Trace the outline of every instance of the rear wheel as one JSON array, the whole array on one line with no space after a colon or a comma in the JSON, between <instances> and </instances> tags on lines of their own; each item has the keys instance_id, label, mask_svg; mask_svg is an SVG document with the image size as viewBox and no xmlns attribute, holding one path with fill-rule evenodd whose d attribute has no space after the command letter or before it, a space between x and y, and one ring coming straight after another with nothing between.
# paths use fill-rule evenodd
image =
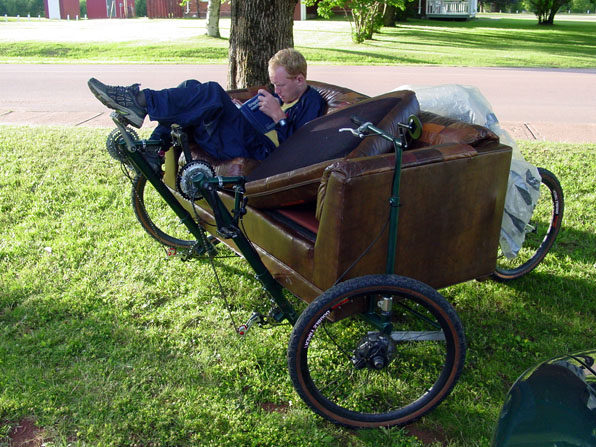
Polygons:
<instances>
[{"instance_id":1,"label":"rear wheel","mask_svg":"<svg viewBox=\"0 0 596 447\"><path fill-rule=\"evenodd\" d=\"M420 417L435 407L448 395L458 379L464 364L466 346L462 325L454 309L435 289L415 280L395 275L371 275L353 279L334 286L311 303L300 317L293 330L288 350L289 370L295 389L313 411L335 423L351 427L375 427L407 424ZM384 314L386 323L382 324Z\"/></svg>"},{"instance_id":2,"label":"rear wheel","mask_svg":"<svg viewBox=\"0 0 596 447\"><path fill-rule=\"evenodd\" d=\"M168 247L175 247L182 248L191 247L196 244L196 240L176 214L143 175L139 174L133 179L132 198L132 205L136 216L141 225L149 235L162 244Z\"/></svg>"},{"instance_id":3,"label":"rear wheel","mask_svg":"<svg viewBox=\"0 0 596 447\"><path fill-rule=\"evenodd\" d=\"M538 168L541 178L541 188L540 195L530 222L526 228L525 239L517 257L510 259L506 258L499 248L496 270L493 275L496 280L506 281L518 278L532 271L544 258L553 245L561 226L564 209L564 197L560 183L554 174L544 168Z\"/></svg>"}]
</instances>

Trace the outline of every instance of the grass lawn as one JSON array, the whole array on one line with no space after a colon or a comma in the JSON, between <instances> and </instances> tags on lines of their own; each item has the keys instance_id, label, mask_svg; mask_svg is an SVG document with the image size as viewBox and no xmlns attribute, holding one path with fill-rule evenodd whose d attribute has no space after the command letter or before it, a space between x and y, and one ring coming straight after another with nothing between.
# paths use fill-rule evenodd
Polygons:
<instances>
[{"instance_id":1,"label":"grass lawn","mask_svg":"<svg viewBox=\"0 0 596 447\"><path fill-rule=\"evenodd\" d=\"M466 328L470 348L464 373L451 396L425 419L405 429L351 431L333 426L310 412L294 392L287 371L285 353L291 328L254 329L245 339L235 335L218 292L211 267L206 263L166 259L163 249L143 232L129 205L131 185L103 148L108 129L2 127L0 184L0 447L9 445L8 434L25 417L35 421L47 446L182 446L186 445L241 446L422 446L415 434L424 434L426 445L468 447L489 445L491 433L507 389L526 368L551 356L594 346L596 297L596 180L591 173L596 172L596 145L581 145L520 142L521 149L528 160L557 174L565 192L566 208L562 231L551 253L534 272L511 284L472 281L440 291L454 304ZM253 309L265 307L257 281L239 258L219 260L218 271L237 321L246 320Z\"/></svg>"},{"instance_id":2,"label":"grass lawn","mask_svg":"<svg viewBox=\"0 0 596 447\"><path fill-rule=\"evenodd\" d=\"M539 26L535 17L528 15L519 18L508 15L483 16L466 22L437 21L412 19L391 28L385 28L371 40L359 45L351 42L349 22L343 20L312 20L295 22L294 30L295 46L304 53L309 63L370 65L415 64L473 66L596 68L596 21L587 16L585 20L569 20L562 14L552 27ZM133 62L194 63L227 63L230 19L221 19L222 39L205 37L205 21L194 19L183 20L135 19L113 21L105 20L53 21L24 19L20 21L0 21L0 62L25 63L124 63Z\"/></svg>"},{"instance_id":3,"label":"grass lawn","mask_svg":"<svg viewBox=\"0 0 596 447\"><path fill-rule=\"evenodd\" d=\"M291 328L255 329L245 338L235 336L209 264L167 259L163 249L143 232L130 207L130 183L103 148L108 129L1 127L0 150L5 158L0 166L0 447L10 446L9 433L24 420L34 421L46 446L258 446L441 446L462 447L487 446L505 394L517 376L532 364L558 354L594 347L596 301L596 208L596 145L584 145L518 142L527 159L554 172L560 178L567 199L563 228L552 251L534 272L511 284L469 281L440 291L454 304L464 324L470 348L462 378L450 397L426 418L404 429L350 431L331 425L308 410L291 387L285 355ZM362 45L352 44L348 22L315 20L295 23L295 43L311 63L340 64L430 64L482 66L596 67L596 20L556 20L553 28L538 27L535 17L498 16L463 22L410 21L384 31ZM50 21L0 20L0 63L128 63L132 62L227 63L229 20L221 20L223 39L206 38L203 20ZM267 310L260 288L242 259L221 259L216 265L236 321L245 321L254 309ZM172 27L184 28L185 35L168 35ZM109 23L113 32L97 30Z\"/></svg>"}]
</instances>

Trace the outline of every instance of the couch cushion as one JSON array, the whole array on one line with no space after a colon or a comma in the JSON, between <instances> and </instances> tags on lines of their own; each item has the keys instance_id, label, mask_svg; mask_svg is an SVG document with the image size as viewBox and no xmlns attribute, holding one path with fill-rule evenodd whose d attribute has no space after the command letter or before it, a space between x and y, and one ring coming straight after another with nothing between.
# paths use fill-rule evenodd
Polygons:
<instances>
[{"instance_id":1,"label":"couch cushion","mask_svg":"<svg viewBox=\"0 0 596 447\"><path fill-rule=\"evenodd\" d=\"M418 104L414 94L408 91L399 91L368 99L312 121L301 128L247 176L247 195L250 205L259 208L271 208L291 204L316 200L317 187L322 173L331 160L342 158L356 150L358 154L374 155L390 151L392 147L391 143L381 138L371 138L378 142L363 141L348 132L339 132L339 128L355 126L350 119L354 114L388 131L392 129L397 121L404 122L410 114L418 112Z\"/></svg>"}]
</instances>

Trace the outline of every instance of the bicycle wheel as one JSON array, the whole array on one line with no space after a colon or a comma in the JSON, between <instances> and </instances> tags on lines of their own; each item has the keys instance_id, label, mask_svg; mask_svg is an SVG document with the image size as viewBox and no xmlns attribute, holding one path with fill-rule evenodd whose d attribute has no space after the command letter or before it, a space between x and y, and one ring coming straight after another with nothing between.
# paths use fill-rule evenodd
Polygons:
<instances>
[{"instance_id":1,"label":"bicycle wheel","mask_svg":"<svg viewBox=\"0 0 596 447\"><path fill-rule=\"evenodd\" d=\"M149 235L162 244L168 247L178 247L180 248L191 247L196 243L196 239L180 221L180 219L142 174L138 174L133 180L132 195L132 205L136 216L141 225Z\"/></svg>"},{"instance_id":2,"label":"bicycle wheel","mask_svg":"<svg viewBox=\"0 0 596 447\"><path fill-rule=\"evenodd\" d=\"M412 422L438 405L450 392L458 379L464 364L466 347L462 324L452 306L436 290L416 280L395 275L371 275L352 279L331 288L310 304L300 317L293 330L288 350L289 371L296 391L312 410L336 424L357 428L402 425ZM384 311L390 316L391 325L380 331L374 323ZM392 297L392 310L380 309Z\"/></svg>"},{"instance_id":3,"label":"bicycle wheel","mask_svg":"<svg viewBox=\"0 0 596 447\"><path fill-rule=\"evenodd\" d=\"M561 226L564 209L564 197L560 183L554 174L544 168L538 168L541 178L541 192L530 222L526 228L525 239L517 257L508 260L499 249L496 269L492 276L497 280L502 281L512 280L522 276L533 270L544 258L554 243ZM544 189L548 188L548 194Z\"/></svg>"}]
</instances>

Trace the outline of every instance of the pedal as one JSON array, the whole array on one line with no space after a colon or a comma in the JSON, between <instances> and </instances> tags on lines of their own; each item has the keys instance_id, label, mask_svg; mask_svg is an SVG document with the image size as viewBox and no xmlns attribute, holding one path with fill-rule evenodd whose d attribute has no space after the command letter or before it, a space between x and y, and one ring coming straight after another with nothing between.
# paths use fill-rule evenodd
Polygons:
<instances>
[{"instance_id":1,"label":"pedal","mask_svg":"<svg viewBox=\"0 0 596 447\"><path fill-rule=\"evenodd\" d=\"M265 323L265 318L262 314L255 312L254 311L248 321L244 324L240 325L238 329L237 330L238 335L239 335L243 336L247 334L250 329L255 323L260 325L264 323Z\"/></svg>"},{"instance_id":2,"label":"pedal","mask_svg":"<svg viewBox=\"0 0 596 447\"><path fill-rule=\"evenodd\" d=\"M168 258L179 258L184 262L189 260L202 258L206 255L212 257L217 254L217 250L215 246L219 241L211 235L205 241L207 247L205 247L199 242L195 243L192 247L185 248L175 247L166 247L166 254Z\"/></svg>"}]
</instances>

